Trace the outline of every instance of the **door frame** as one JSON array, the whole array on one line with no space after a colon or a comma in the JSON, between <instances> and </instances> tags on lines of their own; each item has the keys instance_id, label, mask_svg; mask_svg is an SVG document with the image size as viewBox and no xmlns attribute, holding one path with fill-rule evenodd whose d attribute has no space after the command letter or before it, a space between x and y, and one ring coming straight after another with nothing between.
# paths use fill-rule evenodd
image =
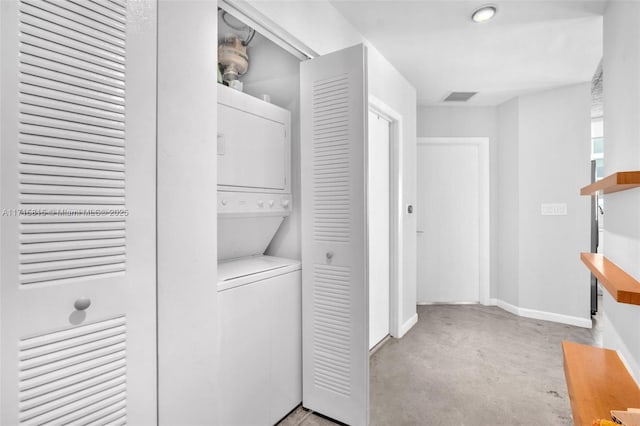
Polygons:
<instances>
[{"instance_id":1,"label":"door frame","mask_svg":"<svg viewBox=\"0 0 640 426\"><path fill-rule=\"evenodd\" d=\"M418 137L417 142L418 146L423 145L468 145L477 146L479 155L478 159L479 185L479 300L482 305L491 305L490 292L490 220L490 172L489 137Z\"/></svg>"},{"instance_id":2,"label":"door frame","mask_svg":"<svg viewBox=\"0 0 640 426\"><path fill-rule=\"evenodd\" d=\"M369 110L379 115L388 121L390 130L389 139L389 186L390 190L389 199L390 210L389 215L390 244L389 251L389 267L390 271L389 282L389 304L389 334L393 337L398 338L402 337L402 312L400 304L403 299L402 286L403 281L402 260L404 243L403 238L403 204L401 195L403 150L401 142L402 140L403 116L381 100L369 93Z\"/></svg>"},{"instance_id":3,"label":"door frame","mask_svg":"<svg viewBox=\"0 0 640 426\"><path fill-rule=\"evenodd\" d=\"M245 0L218 0L217 3L219 8L228 12L248 25L277 45L302 61L315 58L320 55L317 52L283 29L278 25Z\"/></svg>"},{"instance_id":4,"label":"door frame","mask_svg":"<svg viewBox=\"0 0 640 426\"><path fill-rule=\"evenodd\" d=\"M157 306L158 425L195 424L218 425L217 414L218 396L221 392L218 377L219 353L218 349L217 266L217 221L212 219L217 211L217 164L216 160L217 106L217 82L213 71L217 66L217 55L203 55L202 52L213 52L217 47L217 2L196 1L183 3L170 0L158 0L157 57L157 108L156 112L157 144L156 254ZM185 69L190 69L189 78L185 78ZM171 66L176 62L181 63L180 67Z\"/></svg>"}]
</instances>

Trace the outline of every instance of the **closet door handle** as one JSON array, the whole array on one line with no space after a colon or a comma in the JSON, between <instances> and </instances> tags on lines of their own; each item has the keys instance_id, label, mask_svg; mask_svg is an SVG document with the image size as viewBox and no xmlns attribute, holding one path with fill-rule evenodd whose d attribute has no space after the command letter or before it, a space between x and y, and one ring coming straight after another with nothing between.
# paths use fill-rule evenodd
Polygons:
<instances>
[{"instance_id":1,"label":"closet door handle","mask_svg":"<svg viewBox=\"0 0 640 426\"><path fill-rule=\"evenodd\" d=\"M91 303L91 299L90 299L86 297L79 297L74 303L74 308L78 311L83 311L90 307Z\"/></svg>"}]
</instances>

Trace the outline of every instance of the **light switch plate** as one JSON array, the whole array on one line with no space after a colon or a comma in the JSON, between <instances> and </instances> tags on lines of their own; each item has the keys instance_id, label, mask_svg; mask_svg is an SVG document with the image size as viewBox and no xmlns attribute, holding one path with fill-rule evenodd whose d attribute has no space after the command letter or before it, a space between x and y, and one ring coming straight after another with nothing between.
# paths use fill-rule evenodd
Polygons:
<instances>
[{"instance_id":1,"label":"light switch plate","mask_svg":"<svg viewBox=\"0 0 640 426\"><path fill-rule=\"evenodd\" d=\"M562 203L550 204L542 203L541 206L541 215L552 215L556 216L561 215L567 215L567 203Z\"/></svg>"}]
</instances>

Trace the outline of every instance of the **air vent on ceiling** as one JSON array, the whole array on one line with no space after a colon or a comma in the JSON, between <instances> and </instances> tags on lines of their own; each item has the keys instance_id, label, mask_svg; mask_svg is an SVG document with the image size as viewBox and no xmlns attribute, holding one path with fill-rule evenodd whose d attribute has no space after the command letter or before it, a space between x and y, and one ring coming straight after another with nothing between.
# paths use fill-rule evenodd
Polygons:
<instances>
[{"instance_id":1,"label":"air vent on ceiling","mask_svg":"<svg viewBox=\"0 0 640 426\"><path fill-rule=\"evenodd\" d=\"M479 92L451 92L444 100L444 102L465 102L478 93Z\"/></svg>"}]
</instances>

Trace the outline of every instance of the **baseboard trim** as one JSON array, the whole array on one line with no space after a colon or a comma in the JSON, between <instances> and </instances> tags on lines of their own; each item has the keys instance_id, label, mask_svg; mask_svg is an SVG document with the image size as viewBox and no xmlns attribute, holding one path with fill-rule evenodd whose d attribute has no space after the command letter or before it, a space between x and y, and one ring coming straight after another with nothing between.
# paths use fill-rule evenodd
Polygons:
<instances>
[{"instance_id":1,"label":"baseboard trim","mask_svg":"<svg viewBox=\"0 0 640 426\"><path fill-rule=\"evenodd\" d=\"M516 306L502 300L498 299L497 298L496 306L497 306L506 311L515 315L522 316L520 312L520 308Z\"/></svg>"},{"instance_id":2,"label":"baseboard trim","mask_svg":"<svg viewBox=\"0 0 640 426\"><path fill-rule=\"evenodd\" d=\"M633 377L637 383L640 383L640 365L635 360L635 358L615 328L609 320L605 313L602 310L600 314L602 316L604 327L604 337L603 346L616 350L626 368Z\"/></svg>"},{"instance_id":3,"label":"baseboard trim","mask_svg":"<svg viewBox=\"0 0 640 426\"><path fill-rule=\"evenodd\" d=\"M566 324L584 328L592 328L592 319L583 318L561 314L554 313L535 310L524 308L520 308L520 315L524 317L535 319L543 320Z\"/></svg>"},{"instance_id":4,"label":"baseboard trim","mask_svg":"<svg viewBox=\"0 0 640 426\"><path fill-rule=\"evenodd\" d=\"M499 299L491 299L490 303L512 314L527 318L542 320L565 324L586 328L592 328L592 320L590 319L542 311L519 307Z\"/></svg>"},{"instance_id":5,"label":"baseboard trim","mask_svg":"<svg viewBox=\"0 0 640 426\"><path fill-rule=\"evenodd\" d=\"M399 338L403 337L418 321L418 316L416 312L409 320L402 324L399 331L400 331L400 335L397 337Z\"/></svg>"}]
</instances>

